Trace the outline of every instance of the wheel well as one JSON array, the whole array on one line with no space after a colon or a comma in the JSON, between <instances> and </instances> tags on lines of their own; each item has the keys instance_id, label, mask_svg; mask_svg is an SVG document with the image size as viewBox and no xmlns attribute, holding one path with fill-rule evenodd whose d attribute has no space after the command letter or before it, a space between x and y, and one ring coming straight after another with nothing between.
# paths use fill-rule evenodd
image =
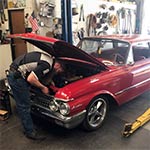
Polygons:
<instances>
[{"instance_id":1,"label":"wheel well","mask_svg":"<svg viewBox=\"0 0 150 150\"><path fill-rule=\"evenodd\" d=\"M115 107L119 105L118 104L112 96L108 94L101 94L97 96L93 99L100 97L103 97L107 98L109 104L109 108Z\"/></svg>"}]
</instances>

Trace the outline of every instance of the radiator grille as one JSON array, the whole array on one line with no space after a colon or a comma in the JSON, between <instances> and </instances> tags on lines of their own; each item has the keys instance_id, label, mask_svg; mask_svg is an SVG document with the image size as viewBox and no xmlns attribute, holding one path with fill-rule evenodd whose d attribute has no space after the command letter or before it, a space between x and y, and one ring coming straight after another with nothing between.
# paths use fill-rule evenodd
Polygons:
<instances>
[{"instance_id":1,"label":"radiator grille","mask_svg":"<svg viewBox=\"0 0 150 150\"><path fill-rule=\"evenodd\" d=\"M42 97L32 96L31 97L31 101L32 105L39 105L46 108L49 108L49 104L50 100L54 99L52 98L46 99Z\"/></svg>"}]
</instances>

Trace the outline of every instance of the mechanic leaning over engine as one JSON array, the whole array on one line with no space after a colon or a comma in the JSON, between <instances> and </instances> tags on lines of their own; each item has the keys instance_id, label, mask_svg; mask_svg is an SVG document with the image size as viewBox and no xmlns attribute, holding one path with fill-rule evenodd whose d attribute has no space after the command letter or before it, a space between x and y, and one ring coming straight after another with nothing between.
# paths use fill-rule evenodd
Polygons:
<instances>
[{"instance_id":1,"label":"mechanic leaning over engine","mask_svg":"<svg viewBox=\"0 0 150 150\"><path fill-rule=\"evenodd\" d=\"M20 56L14 60L10 66L9 72L7 78L8 76L8 81L12 90L14 98L16 102L17 110L23 126L24 128L24 133L27 138L35 140L40 140L45 139L45 136L41 135L35 130L32 118L31 119L30 108L30 85L34 86L40 89L44 94L48 94L49 90L47 86L44 85L39 81L43 78L48 74L51 74L51 72L55 71L55 73L58 73L63 71L62 65L55 59L50 55L44 52L36 52L34 51Z\"/></svg>"}]
</instances>

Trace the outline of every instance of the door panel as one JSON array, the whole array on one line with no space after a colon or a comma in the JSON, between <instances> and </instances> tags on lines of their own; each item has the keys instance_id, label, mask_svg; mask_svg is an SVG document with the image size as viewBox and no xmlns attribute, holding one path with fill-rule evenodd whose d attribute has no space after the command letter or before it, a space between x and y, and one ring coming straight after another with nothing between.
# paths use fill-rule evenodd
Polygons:
<instances>
[{"instance_id":1,"label":"door panel","mask_svg":"<svg viewBox=\"0 0 150 150\"><path fill-rule=\"evenodd\" d=\"M12 10L8 10L9 18L10 33L13 34L21 33L25 33L25 28L24 13L24 9L16 9ZM26 43L22 40L18 39L14 39L11 41L12 55L13 60L17 57L27 52L27 48Z\"/></svg>"},{"instance_id":2,"label":"door panel","mask_svg":"<svg viewBox=\"0 0 150 150\"><path fill-rule=\"evenodd\" d=\"M150 58L148 58L137 62L136 61L134 65L131 69L131 74L133 75L133 79L134 79L132 83L132 86L137 85L136 89L138 90L135 90L139 93L142 93L144 90L149 88L150 84Z\"/></svg>"}]
</instances>

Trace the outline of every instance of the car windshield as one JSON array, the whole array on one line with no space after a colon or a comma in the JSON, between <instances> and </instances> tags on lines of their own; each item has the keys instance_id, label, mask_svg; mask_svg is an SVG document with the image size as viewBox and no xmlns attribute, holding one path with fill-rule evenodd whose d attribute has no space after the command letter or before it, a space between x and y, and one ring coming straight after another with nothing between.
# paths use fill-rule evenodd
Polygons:
<instances>
[{"instance_id":1,"label":"car windshield","mask_svg":"<svg viewBox=\"0 0 150 150\"><path fill-rule=\"evenodd\" d=\"M107 65L122 65L126 63L129 47L129 43L117 40L105 39L99 38L95 38L97 39L84 39L79 43L78 47L83 50L87 53L94 56L95 57L100 60L102 60L103 63Z\"/></svg>"}]
</instances>

